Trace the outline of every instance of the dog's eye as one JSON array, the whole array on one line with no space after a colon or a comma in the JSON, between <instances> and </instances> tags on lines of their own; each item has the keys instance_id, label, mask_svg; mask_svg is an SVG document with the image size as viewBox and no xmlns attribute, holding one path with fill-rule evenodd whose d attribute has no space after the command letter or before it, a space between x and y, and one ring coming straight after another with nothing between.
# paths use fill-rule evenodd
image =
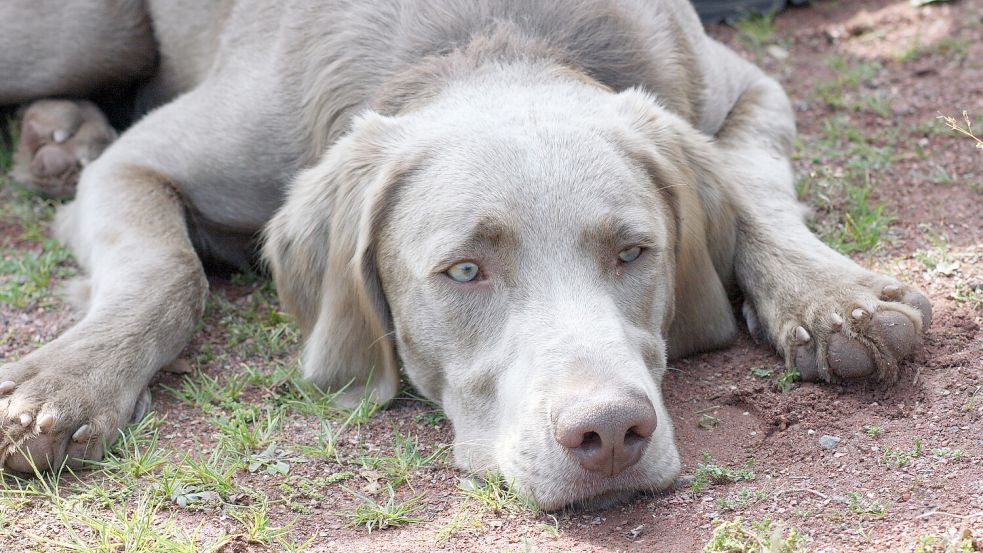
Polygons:
<instances>
[{"instance_id":1,"label":"dog's eye","mask_svg":"<svg viewBox=\"0 0 983 553\"><path fill-rule=\"evenodd\" d=\"M461 262L450 267L446 272L448 276L457 282L464 283L472 282L479 276L480 268L476 263L470 262Z\"/></svg>"},{"instance_id":2,"label":"dog's eye","mask_svg":"<svg viewBox=\"0 0 983 553\"><path fill-rule=\"evenodd\" d=\"M629 263L635 261L641 255L642 249L640 246L632 246L634 247L627 248L619 252L618 257L622 262Z\"/></svg>"}]
</instances>

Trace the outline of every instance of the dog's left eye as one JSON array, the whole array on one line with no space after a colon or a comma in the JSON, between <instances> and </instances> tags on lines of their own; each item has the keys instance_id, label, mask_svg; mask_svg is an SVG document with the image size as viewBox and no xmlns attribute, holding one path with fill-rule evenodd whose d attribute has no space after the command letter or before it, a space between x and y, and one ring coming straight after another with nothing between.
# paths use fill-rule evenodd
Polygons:
<instances>
[{"instance_id":1,"label":"dog's left eye","mask_svg":"<svg viewBox=\"0 0 983 553\"><path fill-rule=\"evenodd\" d=\"M635 261L641 255L642 251L641 246L632 246L634 247L627 248L619 252L618 257L621 261L625 263L629 263Z\"/></svg>"},{"instance_id":2,"label":"dog's left eye","mask_svg":"<svg viewBox=\"0 0 983 553\"><path fill-rule=\"evenodd\" d=\"M449 277L455 281L461 283L466 283L474 281L479 276L480 268L476 263L470 262L461 262L450 267L446 272Z\"/></svg>"}]
</instances>

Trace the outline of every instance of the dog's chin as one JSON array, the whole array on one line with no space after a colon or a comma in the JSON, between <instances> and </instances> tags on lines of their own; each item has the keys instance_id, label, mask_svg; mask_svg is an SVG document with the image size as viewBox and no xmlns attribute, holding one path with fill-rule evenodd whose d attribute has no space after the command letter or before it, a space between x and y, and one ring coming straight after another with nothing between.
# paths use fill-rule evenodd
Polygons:
<instances>
[{"instance_id":1,"label":"dog's chin","mask_svg":"<svg viewBox=\"0 0 983 553\"><path fill-rule=\"evenodd\" d=\"M584 511L597 511L607 509L627 502L644 493L642 490L610 490L597 495L580 499L566 505L565 509L569 510Z\"/></svg>"},{"instance_id":2,"label":"dog's chin","mask_svg":"<svg viewBox=\"0 0 983 553\"><path fill-rule=\"evenodd\" d=\"M571 489L548 497L536 494L536 501L540 509L547 512L566 511L595 511L607 509L630 501L643 494L653 492L651 488L637 487L618 488L617 487L597 492L590 492L586 490Z\"/></svg>"}]
</instances>

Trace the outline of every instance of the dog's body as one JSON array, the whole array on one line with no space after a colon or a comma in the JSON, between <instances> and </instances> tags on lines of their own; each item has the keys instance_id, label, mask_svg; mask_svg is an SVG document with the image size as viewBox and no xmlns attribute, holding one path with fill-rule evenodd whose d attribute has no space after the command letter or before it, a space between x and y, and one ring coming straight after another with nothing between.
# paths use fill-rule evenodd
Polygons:
<instances>
[{"instance_id":1,"label":"dog's body","mask_svg":"<svg viewBox=\"0 0 983 553\"><path fill-rule=\"evenodd\" d=\"M62 337L0 370L6 465L24 471L23 447L41 466L101 456L102 447L129 418L151 376L185 347L207 293L201 257L245 265L259 232L283 302L305 334L304 375L350 402L366 393L383 402L397 393L399 359L417 388L444 407L455 426L455 458L463 468L500 470L548 508L668 485L680 468L659 386L667 358L725 345L737 331L729 298L743 293L746 320L809 379L891 378L931 316L927 298L909 287L865 270L821 244L805 227L794 194L788 156L795 128L788 100L776 82L704 33L691 7L681 0L432 2L401 0L367 3L334 1L146 2L89 0L82 12L61 19L35 2L16 0L0 23L0 105L59 95L83 95L149 75L136 102L149 112L83 171L75 200L59 214L58 229L90 276L86 316ZM25 116L19 174L51 177L78 149L73 126L65 132L40 109ZM47 36L71 35L75 44L119 43L112 57L97 48L31 50L39 30Z\"/></svg>"}]
</instances>

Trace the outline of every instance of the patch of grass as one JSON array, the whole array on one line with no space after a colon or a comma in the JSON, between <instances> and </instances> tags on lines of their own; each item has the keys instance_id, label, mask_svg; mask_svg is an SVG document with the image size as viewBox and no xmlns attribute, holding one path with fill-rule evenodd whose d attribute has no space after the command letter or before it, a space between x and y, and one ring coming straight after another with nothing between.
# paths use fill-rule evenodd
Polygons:
<instances>
[{"instance_id":1,"label":"patch of grass","mask_svg":"<svg viewBox=\"0 0 983 553\"><path fill-rule=\"evenodd\" d=\"M737 32L737 37L740 42L756 53L760 53L764 47L775 42L777 37L774 24L775 11L771 11L766 13L759 13L749 14L734 21L733 25Z\"/></svg>"},{"instance_id":2,"label":"patch of grass","mask_svg":"<svg viewBox=\"0 0 983 553\"><path fill-rule=\"evenodd\" d=\"M757 504L766 499L770 495L766 490L747 487L735 492L731 493L726 497L718 498L716 501L717 505L724 511L734 511L747 508Z\"/></svg>"},{"instance_id":3,"label":"patch of grass","mask_svg":"<svg viewBox=\"0 0 983 553\"><path fill-rule=\"evenodd\" d=\"M865 434L871 437L877 437L883 433L884 429L881 427L874 425L866 425L862 428Z\"/></svg>"},{"instance_id":4,"label":"patch of grass","mask_svg":"<svg viewBox=\"0 0 983 553\"><path fill-rule=\"evenodd\" d=\"M66 530L58 541L45 541L50 546L55 546L69 551L84 552L114 553L124 551L151 551L163 553L191 553L201 551L217 551L229 538L223 535L209 545L199 543L196 533L188 535L174 523L173 516L164 518L162 511L163 503L145 495L139 500L134 508L129 508L125 505L111 505L107 512L101 510L95 511L81 504L57 507L56 511Z\"/></svg>"},{"instance_id":5,"label":"patch of grass","mask_svg":"<svg viewBox=\"0 0 983 553\"><path fill-rule=\"evenodd\" d=\"M875 518L883 518L887 511L883 503L874 499L868 498L855 491L847 493L847 508L850 513L859 516L869 516Z\"/></svg>"},{"instance_id":6,"label":"patch of grass","mask_svg":"<svg viewBox=\"0 0 983 553\"><path fill-rule=\"evenodd\" d=\"M233 373L224 378L214 377L197 370L194 374L185 376L181 388L175 388L165 385L160 386L179 400L206 412L211 412L214 406L229 408L234 408L237 397L245 388L248 382L244 374Z\"/></svg>"},{"instance_id":7,"label":"patch of grass","mask_svg":"<svg viewBox=\"0 0 983 553\"><path fill-rule=\"evenodd\" d=\"M132 479L136 479L148 474L168 462L167 453L158 447L161 420L156 413L151 413L138 423L129 427L123 432L119 441L106 454L104 460L91 463L105 471L125 476Z\"/></svg>"},{"instance_id":8,"label":"patch of grass","mask_svg":"<svg viewBox=\"0 0 983 553\"><path fill-rule=\"evenodd\" d=\"M246 456L259 449L270 445L281 424L283 415L281 407L261 406L254 404L238 404L229 416L214 416L209 420L218 430L219 445L228 451Z\"/></svg>"},{"instance_id":9,"label":"patch of grass","mask_svg":"<svg viewBox=\"0 0 983 553\"><path fill-rule=\"evenodd\" d=\"M485 531L486 527L477 514L466 510L459 510L454 513L449 521L438 529L434 536L435 542L440 543L445 541L452 536L462 533L477 533Z\"/></svg>"},{"instance_id":10,"label":"patch of grass","mask_svg":"<svg viewBox=\"0 0 983 553\"><path fill-rule=\"evenodd\" d=\"M921 438L915 438L913 447L909 450L908 449L886 448L882 456L881 463L888 465L893 465L898 468L904 467L910 464L913 459L919 457L922 451Z\"/></svg>"},{"instance_id":11,"label":"patch of grass","mask_svg":"<svg viewBox=\"0 0 983 553\"><path fill-rule=\"evenodd\" d=\"M753 458L748 459L743 469L732 469L724 466L720 466L712 463L712 458L709 452L703 452L703 458L704 462L697 465L690 487L694 493L698 493L704 489L707 485L717 485L731 483L739 481L750 481L755 479L755 474L752 468L755 462Z\"/></svg>"},{"instance_id":12,"label":"patch of grass","mask_svg":"<svg viewBox=\"0 0 983 553\"><path fill-rule=\"evenodd\" d=\"M348 526L364 526L369 533L373 531L401 525L422 522L422 519L415 517L414 513L420 509L420 503L426 494L420 494L397 503L393 487L388 488L388 499L384 502L378 502L365 495L346 488L348 492L361 501L351 512L341 514L350 520Z\"/></svg>"},{"instance_id":13,"label":"patch of grass","mask_svg":"<svg viewBox=\"0 0 983 553\"><path fill-rule=\"evenodd\" d=\"M317 443L314 445L302 445L297 447L304 456L319 459L332 459L340 463L339 453L337 449L337 440L347 427L346 423L339 425L338 428L332 428L330 421L321 420L319 423L320 429L317 435Z\"/></svg>"},{"instance_id":14,"label":"patch of grass","mask_svg":"<svg viewBox=\"0 0 983 553\"><path fill-rule=\"evenodd\" d=\"M53 280L68 278L76 274L76 270L68 263L71 258L70 253L53 239L47 238L43 240L41 250L22 250L10 248L0 249L0 302L21 309L32 306L49 307L54 303L50 289Z\"/></svg>"},{"instance_id":15,"label":"patch of grass","mask_svg":"<svg viewBox=\"0 0 983 553\"><path fill-rule=\"evenodd\" d=\"M234 496L250 496L257 495L253 491L237 484L234 477L242 467L240 459L236 457L229 457L228 453L219 448L214 448L206 458L187 453L180 461L166 465L151 486L182 507L198 503L227 502Z\"/></svg>"},{"instance_id":16,"label":"patch of grass","mask_svg":"<svg viewBox=\"0 0 983 553\"><path fill-rule=\"evenodd\" d=\"M267 545L277 544L285 542L291 528L297 519L285 526L274 526L268 516L268 507L266 503L261 503L256 506L244 507L231 511L231 516L239 522L243 529L241 536L249 544Z\"/></svg>"},{"instance_id":17,"label":"patch of grass","mask_svg":"<svg viewBox=\"0 0 983 553\"><path fill-rule=\"evenodd\" d=\"M440 410L431 410L414 416L414 422L433 427L440 427L447 419L446 415Z\"/></svg>"},{"instance_id":18,"label":"patch of grass","mask_svg":"<svg viewBox=\"0 0 983 553\"><path fill-rule=\"evenodd\" d=\"M869 172L866 176L867 181L864 186L846 188L845 209L842 213L842 223L831 232L824 233L823 237L827 243L842 253L866 252L875 248L886 235L889 225L894 219L894 215L889 213L885 204L881 202L873 203L869 197L873 188L869 181L870 177Z\"/></svg>"},{"instance_id":19,"label":"patch of grass","mask_svg":"<svg viewBox=\"0 0 983 553\"><path fill-rule=\"evenodd\" d=\"M950 460L956 462L963 460L963 451L960 449L952 449L945 447L941 448L933 448L931 451L934 456Z\"/></svg>"},{"instance_id":20,"label":"patch of grass","mask_svg":"<svg viewBox=\"0 0 983 553\"><path fill-rule=\"evenodd\" d=\"M797 191L800 197L816 206L819 217L811 222L814 231L831 246L844 253L870 250L889 237L888 229L895 217L884 202L875 202L872 197L876 188L875 176L892 163L897 136L896 132L867 133L854 125L848 114L837 114L824 120L821 133L814 137L803 137L799 149L802 156L808 156L816 168L797 180Z\"/></svg>"},{"instance_id":21,"label":"patch of grass","mask_svg":"<svg viewBox=\"0 0 983 553\"><path fill-rule=\"evenodd\" d=\"M961 531L945 535L929 534L927 533L919 535L918 540L912 553L975 553L979 551L976 547L972 536L967 527Z\"/></svg>"},{"instance_id":22,"label":"patch of grass","mask_svg":"<svg viewBox=\"0 0 983 553\"><path fill-rule=\"evenodd\" d=\"M704 547L705 553L797 553L806 551L805 545L810 541L807 535L793 528L786 530L781 522L776 522L769 518L758 521L750 521L746 523L740 516L730 521L721 520L716 521L712 536Z\"/></svg>"},{"instance_id":23,"label":"patch of grass","mask_svg":"<svg viewBox=\"0 0 983 553\"><path fill-rule=\"evenodd\" d=\"M364 456L359 459L359 463L365 467L381 471L388 480L390 485L394 486L406 481L412 472L426 467L445 454L447 448L435 447L433 452L425 457L421 450L418 438L411 436L405 436L397 432L393 438L393 444L392 455Z\"/></svg>"},{"instance_id":24,"label":"patch of grass","mask_svg":"<svg viewBox=\"0 0 983 553\"><path fill-rule=\"evenodd\" d=\"M749 369L749 373L753 376L759 378L766 379L771 377L773 370L768 368L762 367L753 367Z\"/></svg>"},{"instance_id":25,"label":"patch of grass","mask_svg":"<svg viewBox=\"0 0 983 553\"><path fill-rule=\"evenodd\" d=\"M954 61L958 63L968 55L969 37L961 33L954 36L947 36L931 44L924 44L917 37L906 49L896 56L897 61L904 63L917 60L934 55L942 57L947 61Z\"/></svg>"},{"instance_id":26,"label":"patch of grass","mask_svg":"<svg viewBox=\"0 0 983 553\"><path fill-rule=\"evenodd\" d=\"M893 113L889 96L877 94L862 93L860 89L862 85L868 84L878 75L883 67L878 63L864 60L850 61L841 56L833 56L827 60L827 65L833 73L833 78L829 80L822 80L816 85L815 94L823 103L835 110L860 111L867 111L886 118Z\"/></svg>"},{"instance_id":27,"label":"patch of grass","mask_svg":"<svg viewBox=\"0 0 983 553\"><path fill-rule=\"evenodd\" d=\"M460 487L465 498L472 500L483 510L495 512L538 512L539 508L533 499L521 494L514 486L512 482L507 482L498 473L488 473L480 479L473 478L463 481Z\"/></svg>"},{"instance_id":28,"label":"patch of grass","mask_svg":"<svg viewBox=\"0 0 983 553\"><path fill-rule=\"evenodd\" d=\"M960 280L955 282L953 291L950 293L949 298L961 303L967 304L971 309L978 310L983 310L983 289L979 288L974 288Z\"/></svg>"},{"instance_id":29,"label":"patch of grass","mask_svg":"<svg viewBox=\"0 0 983 553\"><path fill-rule=\"evenodd\" d=\"M799 381L801 377L801 373L795 368L790 368L779 375L775 382L775 386L783 393L787 393L795 388L795 383Z\"/></svg>"},{"instance_id":30,"label":"patch of grass","mask_svg":"<svg viewBox=\"0 0 983 553\"><path fill-rule=\"evenodd\" d=\"M224 330L225 340L224 349L236 352L244 358L257 358L268 362L279 358L288 352L295 350L299 343L299 335L289 316L276 308L279 304L273 284L270 280L259 276L239 273L234 277L233 284L254 287L251 293L233 302L222 293L210 294L203 320L213 321Z\"/></svg>"}]
</instances>

